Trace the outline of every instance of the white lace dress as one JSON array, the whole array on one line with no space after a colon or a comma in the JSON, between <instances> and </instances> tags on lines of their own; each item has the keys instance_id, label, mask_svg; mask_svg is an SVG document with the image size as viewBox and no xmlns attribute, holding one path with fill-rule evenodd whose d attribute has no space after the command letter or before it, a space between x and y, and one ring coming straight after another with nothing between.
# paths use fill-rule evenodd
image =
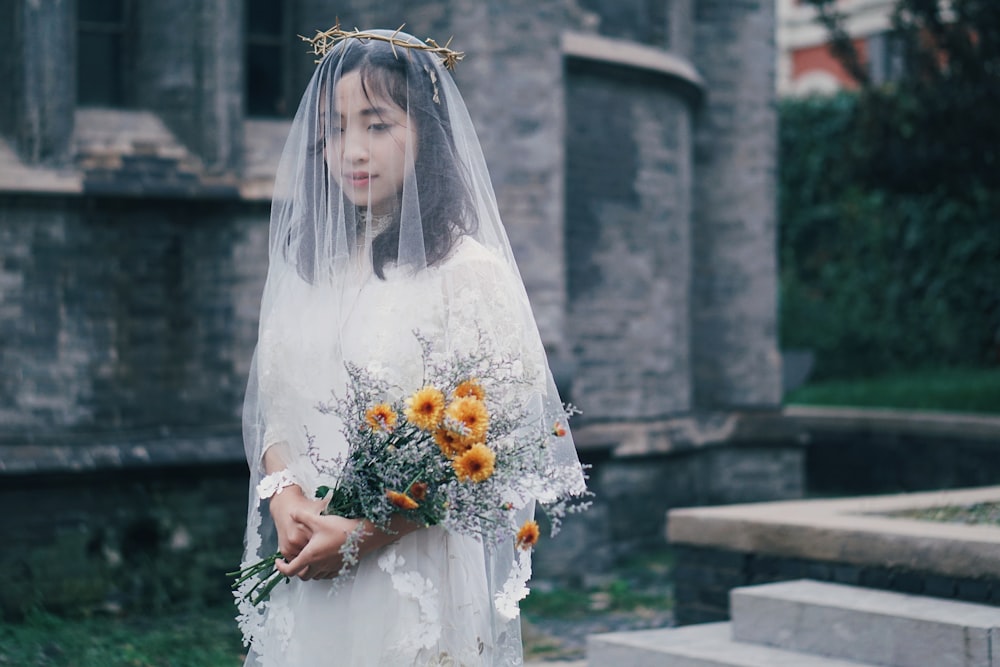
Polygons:
<instances>
[{"instance_id":1,"label":"white lace dress","mask_svg":"<svg viewBox=\"0 0 1000 667\"><path fill-rule=\"evenodd\" d=\"M519 330L522 289L506 265L477 242L463 240L446 261L413 277L390 269L384 282L371 275L357 281L358 288L337 293L331 288L302 284L288 292L294 295L263 325L257 355L262 412L266 417L265 444L285 448L290 469L306 490L331 481L322 477L306 453L310 440L323 458L345 453L346 447L336 416L320 414L314 407L345 387L344 360L360 364L394 384L402 397L421 387L423 376L420 348L412 333L415 329L437 343L445 355L475 345L481 331L503 355L522 360L529 375L545 386L545 360L536 332ZM353 573L339 581L294 581L276 588L262 610L243 607L240 624L251 645L246 664L273 667L456 665L513 665L522 663L519 623L490 593L504 587L479 541L434 527L418 530L365 557ZM268 551L261 543L261 527L250 525L248 531L248 562Z\"/></svg>"}]
</instances>

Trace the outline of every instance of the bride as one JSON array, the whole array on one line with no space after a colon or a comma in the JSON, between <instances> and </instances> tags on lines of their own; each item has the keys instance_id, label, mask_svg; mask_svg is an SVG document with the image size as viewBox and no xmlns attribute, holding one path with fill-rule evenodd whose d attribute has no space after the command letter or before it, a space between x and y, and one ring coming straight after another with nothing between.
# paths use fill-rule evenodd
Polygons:
<instances>
[{"instance_id":1,"label":"bride","mask_svg":"<svg viewBox=\"0 0 1000 667\"><path fill-rule=\"evenodd\" d=\"M439 55L455 52L431 49L411 36L396 32L345 33L334 28L338 36L321 61L301 101L280 161L272 207L268 273L261 305L259 337L244 406L244 438L251 474L244 566L280 549L279 570L291 578L258 607L242 599L238 619L249 649L246 664L266 666L369 665L515 665L523 662L516 602L526 593L526 556L519 561L512 540L497 547L443 528L418 526L397 517L388 533L365 525L358 564L341 576L341 547L362 520L321 514L325 502L313 498L316 487L333 482L316 462L345 454L347 446L338 418L315 407L345 391L347 363L356 364L396 389L392 401L419 389L424 373L418 331L442 354L451 355L482 346L517 363L529 385L534 414L557 414L561 405L498 211L480 146L463 101ZM584 491L583 476L569 435L552 440L557 465L565 468L571 483L526 502L520 512L529 519L536 500L547 504Z\"/></svg>"}]
</instances>

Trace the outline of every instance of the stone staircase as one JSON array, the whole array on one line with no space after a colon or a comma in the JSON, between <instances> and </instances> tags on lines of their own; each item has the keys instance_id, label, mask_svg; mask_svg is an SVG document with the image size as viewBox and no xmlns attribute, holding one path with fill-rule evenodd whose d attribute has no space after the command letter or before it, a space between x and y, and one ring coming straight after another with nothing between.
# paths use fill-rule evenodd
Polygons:
<instances>
[{"instance_id":1,"label":"stone staircase","mask_svg":"<svg viewBox=\"0 0 1000 667\"><path fill-rule=\"evenodd\" d=\"M1000 608L996 607L805 580L733 589L730 595L732 622L686 626L678 628L593 635L588 640L588 667L857 667L878 665L892 667L1000 667Z\"/></svg>"}]
</instances>

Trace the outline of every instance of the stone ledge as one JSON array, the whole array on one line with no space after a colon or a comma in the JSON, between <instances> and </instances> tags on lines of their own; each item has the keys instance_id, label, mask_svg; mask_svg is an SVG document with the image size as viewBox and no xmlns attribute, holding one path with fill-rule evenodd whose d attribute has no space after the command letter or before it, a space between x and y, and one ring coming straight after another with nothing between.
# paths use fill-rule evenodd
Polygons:
<instances>
[{"instance_id":1,"label":"stone ledge","mask_svg":"<svg viewBox=\"0 0 1000 667\"><path fill-rule=\"evenodd\" d=\"M860 565L893 567L963 578L1000 578L1000 526L963 525L881 516L887 512L994 501L1000 501L1000 486L973 489L827 500L790 501L702 508L675 509L668 513L667 538L671 543L749 553Z\"/></svg>"},{"instance_id":2,"label":"stone ledge","mask_svg":"<svg viewBox=\"0 0 1000 667\"><path fill-rule=\"evenodd\" d=\"M816 431L824 431L832 433L870 433L912 436L923 438L960 438L964 440L979 440L1000 444L1000 417L995 416L959 413L889 409L868 409L844 407L793 406L785 407L782 413L785 417L797 424L798 430L806 434Z\"/></svg>"},{"instance_id":3,"label":"stone ledge","mask_svg":"<svg viewBox=\"0 0 1000 667\"><path fill-rule=\"evenodd\" d=\"M747 445L796 446L803 441L804 435L796 422L788 419L778 410L709 412L686 415L661 420L588 423L573 430L574 440L581 450L610 450L615 457L645 456L677 453L714 445Z\"/></svg>"},{"instance_id":4,"label":"stone ledge","mask_svg":"<svg viewBox=\"0 0 1000 667\"><path fill-rule=\"evenodd\" d=\"M7 476L91 472L130 468L239 463L246 460L241 434L237 431L197 435L183 435L156 437L142 437L126 440L108 438L103 441L98 437L82 444L0 444L0 478Z\"/></svg>"},{"instance_id":5,"label":"stone ledge","mask_svg":"<svg viewBox=\"0 0 1000 667\"><path fill-rule=\"evenodd\" d=\"M972 442L1000 446L1000 416L905 410L796 406L770 410L715 412L699 412L657 420L586 423L574 429L574 438L579 448L587 450L610 450L614 456L641 456L676 453L708 445L728 444L733 445L747 444L785 446L792 444L807 446L819 436L861 435L894 438Z\"/></svg>"},{"instance_id":6,"label":"stone ledge","mask_svg":"<svg viewBox=\"0 0 1000 667\"><path fill-rule=\"evenodd\" d=\"M291 125L291 120L248 119L243 122L245 157L241 175L207 173L198 157L185 148L154 111L83 108L75 111L75 130L71 148L72 162L61 166L27 164L22 160L9 142L0 137L0 194L48 194L112 196L116 197L177 196L189 199L213 199L270 202L278 162Z\"/></svg>"},{"instance_id":7,"label":"stone ledge","mask_svg":"<svg viewBox=\"0 0 1000 667\"><path fill-rule=\"evenodd\" d=\"M27 165L21 162L11 145L3 139L0 139L0 192L37 193L67 193L78 194L83 192L83 174L76 169L65 169L43 166Z\"/></svg>"},{"instance_id":8,"label":"stone ledge","mask_svg":"<svg viewBox=\"0 0 1000 667\"><path fill-rule=\"evenodd\" d=\"M637 70L643 70L677 80L692 89L698 97L704 94L706 86L704 79L690 61L661 49L620 39L616 39L588 33L564 32L561 37L561 46L563 54L569 57Z\"/></svg>"}]
</instances>

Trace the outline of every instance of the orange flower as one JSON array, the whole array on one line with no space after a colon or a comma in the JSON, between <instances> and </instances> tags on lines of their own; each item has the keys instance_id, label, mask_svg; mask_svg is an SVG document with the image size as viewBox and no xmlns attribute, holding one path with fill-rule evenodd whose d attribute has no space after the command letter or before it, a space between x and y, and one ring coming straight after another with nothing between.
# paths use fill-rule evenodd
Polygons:
<instances>
[{"instance_id":1,"label":"orange flower","mask_svg":"<svg viewBox=\"0 0 1000 667\"><path fill-rule=\"evenodd\" d=\"M393 491L387 491L386 494L390 502L397 507L404 510L412 510L418 508L419 504L412 498L406 494Z\"/></svg>"},{"instance_id":2,"label":"orange flower","mask_svg":"<svg viewBox=\"0 0 1000 667\"><path fill-rule=\"evenodd\" d=\"M365 419L372 429L379 430L392 431L395 425L397 418L396 414L389 404L385 403L381 403L374 406L367 411L365 415Z\"/></svg>"},{"instance_id":3,"label":"orange flower","mask_svg":"<svg viewBox=\"0 0 1000 667\"><path fill-rule=\"evenodd\" d=\"M556 421L553 426L552 431L552 435L557 437L561 437L565 436L567 432L565 427L558 421Z\"/></svg>"},{"instance_id":4,"label":"orange flower","mask_svg":"<svg viewBox=\"0 0 1000 667\"><path fill-rule=\"evenodd\" d=\"M455 389L453 394L455 398L473 397L481 401L485 400L485 391L475 378L460 383Z\"/></svg>"},{"instance_id":5,"label":"orange flower","mask_svg":"<svg viewBox=\"0 0 1000 667\"><path fill-rule=\"evenodd\" d=\"M468 445L484 441L488 430L489 422L489 413L484 403L475 397L467 396L455 400L448 407L445 413L446 416L460 423L467 429L467 433L461 437L463 443Z\"/></svg>"},{"instance_id":6,"label":"orange flower","mask_svg":"<svg viewBox=\"0 0 1000 667\"><path fill-rule=\"evenodd\" d=\"M432 386L425 386L407 399L406 418L422 430L429 431L437 427L442 418L444 409L444 397L441 391Z\"/></svg>"},{"instance_id":7,"label":"orange flower","mask_svg":"<svg viewBox=\"0 0 1000 667\"><path fill-rule=\"evenodd\" d=\"M456 458L453 462L453 466L459 479L464 481L469 480L477 483L487 480L494 472L495 453L482 443L477 443L467 451Z\"/></svg>"},{"instance_id":8,"label":"orange flower","mask_svg":"<svg viewBox=\"0 0 1000 667\"><path fill-rule=\"evenodd\" d=\"M426 498L428 487L427 483L419 482L414 482L407 491L408 495L417 501L422 501Z\"/></svg>"},{"instance_id":9,"label":"orange flower","mask_svg":"<svg viewBox=\"0 0 1000 667\"><path fill-rule=\"evenodd\" d=\"M540 536L540 531L538 523L533 520L528 520L522 526L518 532L516 538L516 547L527 551L537 544Z\"/></svg>"},{"instance_id":10,"label":"orange flower","mask_svg":"<svg viewBox=\"0 0 1000 667\"><path fill-rule=\"evenodd\" d=\"M451 458L466 451L469 447L463 443L460 435L455 433L449 429L444 427L439 427L434 434L434 438L442 452L446 457Z\"/></svg>"}]
</instances>

